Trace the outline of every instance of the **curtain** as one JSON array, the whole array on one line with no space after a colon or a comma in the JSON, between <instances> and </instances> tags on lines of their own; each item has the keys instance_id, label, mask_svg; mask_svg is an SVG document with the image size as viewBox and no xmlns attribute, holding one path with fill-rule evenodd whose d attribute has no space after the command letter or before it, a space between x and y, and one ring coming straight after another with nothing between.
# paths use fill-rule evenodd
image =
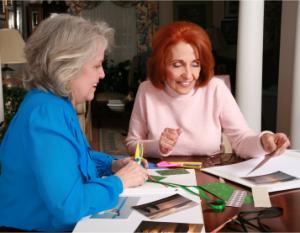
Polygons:
<instances>
[{"instance_id":1,"label":"curtain","mask_svg":"<svg viewBox=\"0 0 300 233\"><path fill-rule=\"evenodd\" d=\"M140 54L144 53L149 51L149 48L151 48L152 39L154 35L154 34L157 30L159 23L159 5L158 1L139 1L139 2L136 6L136 17L137 39L137 52Z\"/></svg>"},{"instance_id":2,"label":"curtain","mask_svg":"<svg viewBox=\"0 0 300 233\"><path fill-rule=\"evenodd\" d=\"M136 44L137 38L137 33L135 25L136 19L135 7L121 7L108 1L100 4L92 9L87 9L82 10L82 16L93 21L102 20L106 21L109 25L115 29L115 45L111 52L108 56L116 63L118 63L128 59L131 60L133 56L137 53L137 48Z\"/></svg>"},{"instance_id":3,"label":"curtain","mask_svg":"<svg viewBox=\"0 0 300 233\"><path fill-rule=\"evenodd\" d=\"M159 24L159 1L86 1L72 0L65 3L69 6L69 13L76 15L80 15L91 20L103 20L109 23L116 31L116 47L110 56L114 61L118 62L133 58L133 56L146 53L150 51L153 36L157 29Z\"/></svg>"}]
</instances>

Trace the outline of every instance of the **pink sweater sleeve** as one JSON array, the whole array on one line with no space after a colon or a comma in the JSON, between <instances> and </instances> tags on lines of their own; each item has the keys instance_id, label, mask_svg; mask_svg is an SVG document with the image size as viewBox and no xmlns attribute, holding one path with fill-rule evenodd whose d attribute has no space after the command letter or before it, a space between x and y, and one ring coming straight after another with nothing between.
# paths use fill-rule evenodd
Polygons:
<instances>
[{"instance_id":1,"label":"pink sweater sleeve","mask_svg":"<svg viewBox=\"0 0 300 233\"><path fill-rule=\"evenodd\" d=\"M134 105L131 116L128 133L127 137L125 141L128 151L134 154L136 145L138 142L143 143L144 147L144 154L147 155L151 155L151 157L159 157L160 152L159 148L159 144L158 140L155 140L147 139L148 132L147 123L147 119L146 114L147 108L145 108L146 103L145 102L145 92L142 87L142 84L138 90L135 100Z\"/></svg>"},{"instance_id":2,"label":"pink sweater sleeve","mask_svg":"<svg viewBox=\"0 0 300 233\"><path fill-rule=\"evenodd\" d=\"M219 85L220 91L218 92L221 96L217 99L222 99L221 104L222 102L220 119L224 134L227 135L236 154L244 158L257 156L265 153L261 144L260 139L261 134L257 133L250 129L235 100L229 90L225 85Z\"/></svg>"}]
</instances>

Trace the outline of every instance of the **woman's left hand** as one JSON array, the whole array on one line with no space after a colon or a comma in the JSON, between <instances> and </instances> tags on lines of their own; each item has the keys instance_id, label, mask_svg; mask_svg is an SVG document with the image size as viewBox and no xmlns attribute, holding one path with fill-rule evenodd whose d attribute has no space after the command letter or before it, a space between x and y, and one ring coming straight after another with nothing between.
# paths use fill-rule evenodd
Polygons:
<instances>
[{"instance_id":1,"label":"woman's left hand","mask_svg":"<svg viewBox=\"0 0 300 233\"><path fill-rule=\"evenodd\" d=\"M134 159L131 157L129 157L124 159L113 160L112 165L112 172L115 173L119 171L119 170L125 166L132 160ZM148 162L147 160L143 158L142 161L142 165L144 168L148 168Z\"/></svg>"},{"instance_id":2,"label":"woman's left hand","mask_svg":"<svg viewBox=\"0 0 300 233\"><path fill-rule=\"evenodd\" d=\"M264 149L268 154L277 155L281 155L290 144L290 142L287 136L283 133L277 133L273 134L269 133L266 133L261 136L261 142Z\"/></svg>"}]
</instances>

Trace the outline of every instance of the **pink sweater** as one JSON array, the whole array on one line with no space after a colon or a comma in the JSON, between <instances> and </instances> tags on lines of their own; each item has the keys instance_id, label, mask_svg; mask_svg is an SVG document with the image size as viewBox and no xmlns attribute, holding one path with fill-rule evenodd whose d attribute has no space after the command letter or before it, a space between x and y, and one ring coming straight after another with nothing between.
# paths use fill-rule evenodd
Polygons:
<instances>
[{"instance_id":1,"label":"pink sweater","mask_svg":"<svg viewBox=\"0 0 300 233\"><path fill-rule=\"evenodd\" d=\"M222 130L228 137L235 152L242 157L251 157L265 153L260 142L260 135L252 131L248 126L237 104L230 91L225 85L223 81L214 77L205 87L198 88L185 95L178 94L167 86L162 90L155 88L150 81L144 81L139 87L131 116L128 135L126 139L126 144L129 151L133 153L137 142L143 142L145 156L152 157L157 157L161 155L159 148L159 139L162 132L166 127L173 128L181 128L182 132L173 151L169 154L174 155L211 155L222 152L221 141Z\"/></svg>"}]
</instances>

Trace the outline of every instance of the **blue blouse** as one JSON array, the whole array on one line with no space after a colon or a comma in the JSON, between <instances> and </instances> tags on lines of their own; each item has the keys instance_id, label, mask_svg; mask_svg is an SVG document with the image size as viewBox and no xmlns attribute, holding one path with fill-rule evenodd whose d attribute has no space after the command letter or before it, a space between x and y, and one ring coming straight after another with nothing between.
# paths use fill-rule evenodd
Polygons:
<instances>
[{"instance_id":1,"label":"blue blouse","mask_svg":"<svg viewBox=\"0 0 300 233\"><path fill-rule=\"evenodd\" d=\"M0 226L12 227L26 230L47 231L63 231L72 230L77 221L83 217L107 209L112 208L117 204L118 196L123 190L122 182L119 177L112 175L111 166L113 158L106 154L94 151L90 147L80 127L76 112L70 101L66 98L62 98L53 94L34 89L28 93L11 123L0 146L0 162L1 166L0 183Z\"/></svg>"}]
</instances>

